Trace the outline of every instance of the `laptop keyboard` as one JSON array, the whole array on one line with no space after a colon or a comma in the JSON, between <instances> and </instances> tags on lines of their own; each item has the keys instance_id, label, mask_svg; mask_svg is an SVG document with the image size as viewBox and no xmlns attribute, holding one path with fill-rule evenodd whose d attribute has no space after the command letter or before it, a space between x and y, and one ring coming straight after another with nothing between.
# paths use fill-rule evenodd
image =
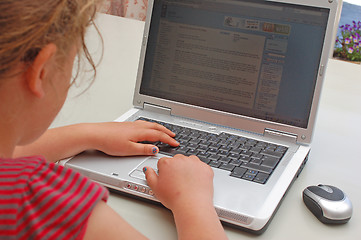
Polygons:
<instances>
[{"instance_id":1,"label":"laptop keyboard","mask_svg":"<svg viewBox=\"0 0 361 240\"><path fill-rule=\"evenodd\" d=\"M167 144L160 142L152 143L159 147L160 153L171 156L178 154L182 154L187 156L196 155L202 161L212 167L222 169L230 172L230 176L262 184L265 184L272 173L286 152L288 148L284 146L269 143L231 134L227 133L216 134L162 122L142 117L137 120L142 120L151 122L155 122L164 126L176 134L175 139L181 144L177 147L173 147Z\"/></svg>"}]
</instances>

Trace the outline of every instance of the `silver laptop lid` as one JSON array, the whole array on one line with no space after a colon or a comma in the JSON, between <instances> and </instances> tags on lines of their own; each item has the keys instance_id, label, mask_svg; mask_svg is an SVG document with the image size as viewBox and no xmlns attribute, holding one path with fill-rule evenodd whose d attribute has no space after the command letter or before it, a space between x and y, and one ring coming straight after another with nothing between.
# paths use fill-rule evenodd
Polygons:
<instances>
[{"instance_id":1,"label":"silver laptop lid","mask_svg":"<svg viewBox=\"0 0 361 240\"><path fill-rule=\"evenodd\" d=\"M260 134L267 132L293 135L299 143L310 143L324 74L333 40L333 29L336 19L338 0L276 0L272 1L260 0L155 0L149 2L133 105L143 109L145 102L171 109L171 114L213 123Z\"/></svg>"}]
</instances>

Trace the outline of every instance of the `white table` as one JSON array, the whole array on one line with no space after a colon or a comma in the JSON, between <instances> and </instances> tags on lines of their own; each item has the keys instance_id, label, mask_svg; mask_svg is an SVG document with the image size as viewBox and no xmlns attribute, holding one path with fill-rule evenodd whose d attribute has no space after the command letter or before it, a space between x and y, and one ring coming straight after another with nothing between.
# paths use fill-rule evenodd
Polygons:
<instances>
[{"instance_id":1,"label":"white table","mask_svg":"<svg viewBox=\"0 0 361 240\"><path fill-rule=\"evenodd\" d=\"M327 71L316 125L309 160L301 175L292 186L266 232L260 236L255 236L233 228L225 227L229 239L294 239L361 239L361 140L361 66L330 59ZM99 15L98 22L104 41L104 57L98 68L98 74L95 82L86 92L79 96L75 97L87 84L81 84L82 88L72 88L66 104L53 125L58 126L81 122L90 122L111 121L115 119L131 107L133 91L136 76L144 23L139 21L105 15ZM176 231L171 212L162 207L116 194L110 194L109 205L113 208L132 225L151 239L166 240L176 239ZM345 191L353 203L354 213L349 223L337 226L324 225L314 217L304 204L301 197L303 189L310 185L315 185L320 183L335 185ZM88 34L89 47L96 57L101 53L100 43L95 33L92 29ZM86 73L82 78L90 77Z\"/></svg>"}]
</instances>

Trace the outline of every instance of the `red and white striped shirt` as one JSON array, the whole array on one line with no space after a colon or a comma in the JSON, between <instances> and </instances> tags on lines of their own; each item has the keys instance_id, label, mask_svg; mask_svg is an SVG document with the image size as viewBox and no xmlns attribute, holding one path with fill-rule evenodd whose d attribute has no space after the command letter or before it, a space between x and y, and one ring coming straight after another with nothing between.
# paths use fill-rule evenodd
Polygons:
<instances>
[{"instance_id":1,"label":"red and white striped shirt","mask_svg":"<svg viewBox=\"0 0 361 240\"><path fill-rule=\"evenodd\" d=\"M98 201L102 200L106 201L108 196L108 192L105 188L74 171L55 164L46 162L42 157L26 157L28 158L10 159L0 159L0 239L82 239L85 233L88 217Z\"/></svg>"}]
</instances>

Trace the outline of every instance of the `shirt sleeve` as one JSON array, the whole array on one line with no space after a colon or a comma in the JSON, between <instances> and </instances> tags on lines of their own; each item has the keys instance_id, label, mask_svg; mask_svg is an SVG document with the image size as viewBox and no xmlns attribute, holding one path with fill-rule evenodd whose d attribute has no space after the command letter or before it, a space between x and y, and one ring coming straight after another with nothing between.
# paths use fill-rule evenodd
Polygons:
<instances>
[{"instance_id":1,"label":"shirt sleeve","mask_svg":"<svg viewBox=\"0 0 361 240\"><path fill-rule=\"evenodd\" d=\"M19 237L26 239L82 239L85 233L88 219L95 205L101 200L107 201L108 196L108 192L105 188L74 171L65 167L43 161L41 162L29 177L28 181L23 192L23 197L24 201L18 212Z\"/></svg>"}]
</instances>

